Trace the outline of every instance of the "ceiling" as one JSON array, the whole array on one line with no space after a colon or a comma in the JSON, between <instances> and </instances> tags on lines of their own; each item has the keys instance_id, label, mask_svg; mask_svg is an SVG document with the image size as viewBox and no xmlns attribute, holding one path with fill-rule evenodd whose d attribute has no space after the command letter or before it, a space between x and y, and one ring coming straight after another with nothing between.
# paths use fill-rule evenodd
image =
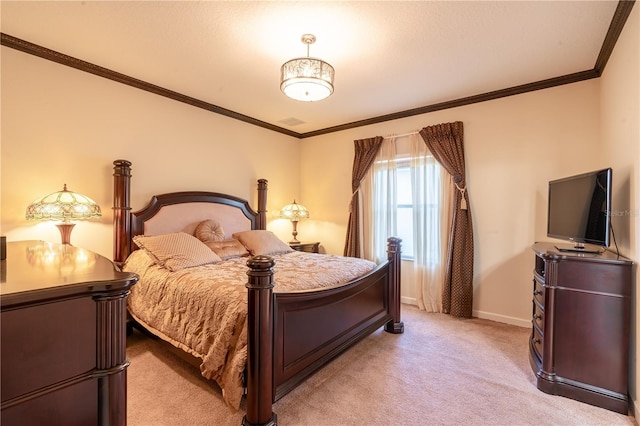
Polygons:
<instances>
[{"instance_id":1,"label":"ceiling","mask_svg":"<svg viewBox=\"0 0 640 426\"><path fill-rule=\"evenodd\" d=\"M232 1L2 1L0 5L2 44L267 128L301 138L365 124L599 76L608 56L615 41L634 2L600 1ZM314 103L289 100L279 89L280 66L289 59L307 54L300 36L312 32L318 39L310 48L310 56L324 59L335 68L335 91L329 98Z\"/></svg>"}]
</instances>

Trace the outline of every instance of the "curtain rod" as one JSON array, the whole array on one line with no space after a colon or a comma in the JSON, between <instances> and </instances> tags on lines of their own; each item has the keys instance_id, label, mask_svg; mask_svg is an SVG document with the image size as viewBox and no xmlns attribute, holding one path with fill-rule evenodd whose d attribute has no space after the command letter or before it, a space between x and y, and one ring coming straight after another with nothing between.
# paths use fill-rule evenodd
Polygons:
<instances>
[{"instance_id":1,"label":"curtain rod","mask_svg":"<svg viewBox=\"0 0 640 426\"><path fill-rule=\"evenodd\" d=\"M391 135L383 137L383 139L387 139L403 137L412 135L417 134L420 132L418 131L413 131L407 133L396 135Z\"/></svg>"}]
</instances>

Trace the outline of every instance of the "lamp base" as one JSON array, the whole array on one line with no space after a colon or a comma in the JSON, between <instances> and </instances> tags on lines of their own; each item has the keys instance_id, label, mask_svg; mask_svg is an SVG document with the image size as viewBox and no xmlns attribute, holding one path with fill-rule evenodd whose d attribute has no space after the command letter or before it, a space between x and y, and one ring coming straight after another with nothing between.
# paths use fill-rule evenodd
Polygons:
<instances>
[{"instance_id":1,"label":"lamp base","mask_svg":"<svg viewBox=\"0 0 640 426\"><path fill-rule=\"evenodd\" d=\"M289 244L298 244L301 242L297 240L297 233L298 235L297 229L297 225L298 221L296 221L292 220L293 229L292 234L293 238L290 242L289 240Z\"/></svg>"},{"instance_id":2,"label":"lamp base","mask_svg":"<svg viewBox=\"0 0 640 426\"><path fill-rule=\"evenodd\" d=\"M72 230L75 225L74 223L59 223L61 224L56 224L61 234L62 244L72 245L70 243L70 237Z\"/></svg>"}]
</instances>

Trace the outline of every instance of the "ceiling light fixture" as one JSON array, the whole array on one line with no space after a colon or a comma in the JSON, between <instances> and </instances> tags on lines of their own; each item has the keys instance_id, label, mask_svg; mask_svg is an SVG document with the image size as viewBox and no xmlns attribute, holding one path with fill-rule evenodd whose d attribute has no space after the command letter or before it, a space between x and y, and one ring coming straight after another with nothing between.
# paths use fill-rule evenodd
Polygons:
<instances>
[{"instance_id":1,"label":"ceiling light fixture","mask_svg":"<svg viewBox=\"0 0 640 426\"><path fill-rule=\"evenodd\" d=\"M309 57L309 46L316 41L316 37L311 34L304 34L301 39L303 43L307 45L307 57L295 58L284 63L281 68L281 81L280 88L284 94L293 99L301 101L316 101L321 100L331 95L334 89L333 85L335 72L333 67L326 62L316 58Z\"/></svg>"}]
</instances>

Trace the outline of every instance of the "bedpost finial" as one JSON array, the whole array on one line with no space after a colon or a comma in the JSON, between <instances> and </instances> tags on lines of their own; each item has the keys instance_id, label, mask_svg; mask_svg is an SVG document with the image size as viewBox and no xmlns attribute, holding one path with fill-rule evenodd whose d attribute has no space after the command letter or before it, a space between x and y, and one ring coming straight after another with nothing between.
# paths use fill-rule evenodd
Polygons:
<instances>
[{"instance_id":1,"label":"bedpost finial","mask_svg":"<svg viewBox=\"0 0 640 426\"><path fill-rule=\"evenodd\" d=\"M113 160L114 168L114 175L122 175L129 176L131 171L131 162L127 160L119 159L114 161Z\"/></svg>"},{"instance_id":2,"label":"bedpost finial","mask_svg":"<svg viewBox=\"0 0 640 426\"><path fill-rule=\"evenodd\" d=\"M389 237L387 241L387 245L388 251L389 253L393 253L400 252L402 239L395 237Z\"/></svg>"},{"instance_id":3,"label":"bedpost finial","mask_svg":"<svg viewBox=\"0 0 640 426\"><path fill-rule=\"evenodd\" d=\"M249 268L247 272L248 280L246 287L250 289L270 289L274 287L273 278L275 261L271 256L261 255L257 255L248 259L246 263Z\"/></svg>"},{"instance_id":4,"label":"bedpost finial","mask_svg":"<svg viewBox=\"0 0 640 426\"><path fill-rule=\"evenodd\" d=\"M119 166L131 166L132 163L130 161L122 159L118 159L113 162L114 165Z\"/></svg>"},{"instance_id":5,"label":"bedpost finial","mask_svg":"<svg viewBox=\"0 0 640 426\"><path fill-rule=\"evenodd\" d=\"M275 264L275 260L271 256L263 255L258 255L249 258L246 263L249 268L253 271L263 271L270 270Z\"/></svg>"}]
</instances>

